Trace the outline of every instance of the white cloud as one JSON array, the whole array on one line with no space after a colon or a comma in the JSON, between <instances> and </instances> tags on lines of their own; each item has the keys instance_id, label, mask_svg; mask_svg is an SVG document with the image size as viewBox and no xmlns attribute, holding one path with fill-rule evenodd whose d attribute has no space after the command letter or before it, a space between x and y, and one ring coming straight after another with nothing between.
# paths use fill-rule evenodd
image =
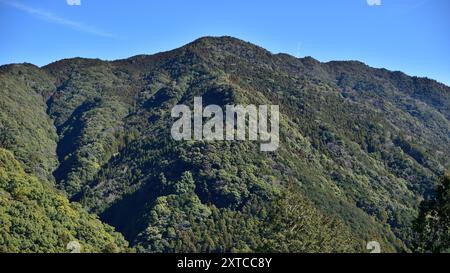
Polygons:
<instances>
[{"instance_id":1,"label":"white cloud","mask_svg":"<svg viewBox=\"0 0 450 273\"><path fill-rule=\"evenodd\" d=\"M81 4L81 0L66 0L67 4L71 6L75 5L80 6Z\"/></svg>"},{"instance_id":2,"label":"white cloud","mask_svg":"<svg viewBox=\"0 0 450 273\"><path fill-rule=\"evenodd\" d=\"M0 3L4 4L27 13L35 17L39 18L43 20L71 28L75 30L93 35L109 38L117 39L118 37L114 35L86 24L61 17L58 16L50 12L44 10L38 9L12 1L0 0Z\"/></svg>"},{"instance_id":3,"label":"white cloud","mask_svg":"<svg viewBox=\"0 0 450 273\"><path fill-rule=\"evenodd\" d=\"M381 0L366 0L368 5L373 6L380 6L381 4Z\"/></svg>"}]
</instances>

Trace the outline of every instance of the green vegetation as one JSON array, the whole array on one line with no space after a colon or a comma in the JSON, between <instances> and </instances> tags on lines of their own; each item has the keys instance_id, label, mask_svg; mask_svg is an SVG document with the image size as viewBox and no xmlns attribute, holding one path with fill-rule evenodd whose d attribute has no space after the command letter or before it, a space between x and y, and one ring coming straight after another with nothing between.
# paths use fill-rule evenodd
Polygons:
<instances>
[{"instance_id":1,"label":"green vegetation","mask_svg":"<svg viewBox=\"0 0 450 273\"><path fill-rule=\"evenodd\" d=\"M206 37L178 49L150 56L142 55L111 62L79 58L62 60L40 68L26 64L0 67L0 146L12 152L25 170L24 175L48 190L56 187L72 201L81 204L67 203L85 216L95 214L122 234L133 248L145 252L244 252L251 251L340 252L364 251L365 242L377 240L385 252L416 251L417 247L413 224L418 214L421 200L437 196L433 183L450 165L450 88L432 80L407 76L402 73L372 68L355 61L321 63L310 57L300 59L284 54L273 54L257 46L229 37ZM171 139L170 130L173 120L169 112L175 104L192 105L194 96L202 96L204 104L278 104L280 108L280 148L275 152L261 153L257 142L200 141L178 142ZM104 251L104 244L93 243L92 251ZM29 219L30 228L39 224ZM118 250L124 245L116 242Z\"/></svg>"},{"instance_id":2,"label":"green vegetation","mask_svg":"<svg viewBox=\"0 0 450 273\"><path fill-rule=\"evenodd\" d=\"M80 244L82 252L118 252L127 250L127 243L124 238L111 227L101 223L98 217L87 213L77 204L71 203L61 194L35 177L26 174L10 152L0 148L0 252L67 252L66 245L71 241L77 240Z\"/></svg>"},{"instance_id":3,"label":"green vegetation","mask_svg":"<svg viewBox=\"0 0 450 273\"><path fill-rule=\"evenodd\" d=\"M419 216L415 223L415 229L418 234L418 240L417 245L418 251L437 253L450 253L450 175L448 172L441 180L436 190L436 197L426 200L421 203Z\"/></svg>"},{"instance_id":4,"label":"green vegetation","mask_svg":"<svg viewBox=\"0 0 450 273\"><path fill-rule=\"evenodd\" d=\"M252 199L239 211L224 208L220 209L213 205L204 205L194 192L195 182L190 172L185 172L182 176L181 180L174 184L174 193L157 198L148 216L150 224L136 239L139 251L148 252L250 252L254 251L263 252L354 252L362 250L362 244L342 222L322 215L315 209L312 204L304 199L299 192L291 188L276 196L270 202Z\"/></svg>"},{"instance_id":5,"label":"green vegetation","mask_svg":"<svg viewBox=\"0 0 450 273\"><path fill-rule=\"evenodd\" d=\"M27 64L23 65L15 65L0 67L0 146L14 152L18 160L23 163L26 171L31 172L43 180L53 181L52 171L57 166L56 149L57 135L51 119L45 112L46 106L45 101L48 94L54 92L55 88L49 75L37 67Z\"/></svg>"}]
</instances>

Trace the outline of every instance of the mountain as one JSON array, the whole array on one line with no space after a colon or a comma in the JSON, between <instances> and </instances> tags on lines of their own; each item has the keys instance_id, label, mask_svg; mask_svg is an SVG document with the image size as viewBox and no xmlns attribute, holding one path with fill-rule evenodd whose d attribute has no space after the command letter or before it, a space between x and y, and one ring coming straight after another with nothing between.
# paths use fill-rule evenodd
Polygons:
<instances>
[{"instance_id":1,"label":"mountain","mask_svg":"<svg viewBox=\"0 0 450 273\"><path fill-rule=\"evenodd\" d=\"M0 147L13 154L27 175L47 188L56 188L59 194L64 193L78 209L90 217L95 214L123 235L132 247L141 252L226 252L230 251L363 252L368 241L379 241L383 252L415 251L413 221L417 217L420 201L435 194L434 181L450 166L450 88L433 80L408 76L402 73L372 68L356 60L322 63L310 57L297 58L284 54L275 54L252 44L230 37L204 37L178 49L153 55L141 55L117 61L78 58L61 60L40 68L30 64L13 64L0 67ZM203 98L203 104L231 104L280 105L280 148L274 152L260 152L258 142L238 141L174 141L169 132L174 121L169 112L177 103L193 106L194 96ZM3 201L6 207L22 201L12 195ZM0 234L11 234L4 226ZM0 236L1 246L8 237Z\"/></svg>"}]
</instances>

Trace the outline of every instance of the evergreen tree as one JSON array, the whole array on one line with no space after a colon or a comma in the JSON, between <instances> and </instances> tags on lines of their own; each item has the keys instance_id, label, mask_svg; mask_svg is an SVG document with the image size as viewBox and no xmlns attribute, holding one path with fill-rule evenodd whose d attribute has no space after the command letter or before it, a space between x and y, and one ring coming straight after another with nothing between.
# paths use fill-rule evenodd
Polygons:
<instances>
[{"instance_id":1,"label":"evergreen tree","mask_svg":"<svg viewBox=\"0 0 450 273\"><path fill-rule=\"evenodd\" d=\"M450 173L446 173L440 181L440 182L436 189L436 196L430 200L423 201L420 207L420 212L418 218L415 223L415 228L418 235L418 240L417 245L418 251L425 252L440 253L444 252L446 253L450 252Z\"/></svg>"}]
</instances>

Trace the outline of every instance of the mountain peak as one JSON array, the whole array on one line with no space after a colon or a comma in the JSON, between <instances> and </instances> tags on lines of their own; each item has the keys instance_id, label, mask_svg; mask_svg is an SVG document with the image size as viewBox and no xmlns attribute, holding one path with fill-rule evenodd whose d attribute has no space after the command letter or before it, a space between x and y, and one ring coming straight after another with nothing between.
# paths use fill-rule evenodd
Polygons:
<instances>
[{"instance_id":1,"label":"mountain peak","mask_svg":"<svg viewBox=\"0 0 450 273\"><path fill-rule=\"evenodd\" d=\"M217 51L220 53L225 53L225 51L229 54L234 54L240 56L248 56L249 51L253 51L255 55L256 54L261 56L266 55L272 55L272 53L265 49L261 47L246 41L230 36L206 36L195 40L181 48L188 48L200 51Z\"/></svg>"},{"instance_id":2,"label":"mountain peak","mask_svg":"<svg viewBox=\"0 0 450 273\"><path fill-rule=\"evenodd\" d=\"M232 44L249 45L256 46L252 44L241 39L230 36L204 36L197 39L186 45L194 45L215 44L226 44L224 43Z\"/></svg>"}]
</instances>

